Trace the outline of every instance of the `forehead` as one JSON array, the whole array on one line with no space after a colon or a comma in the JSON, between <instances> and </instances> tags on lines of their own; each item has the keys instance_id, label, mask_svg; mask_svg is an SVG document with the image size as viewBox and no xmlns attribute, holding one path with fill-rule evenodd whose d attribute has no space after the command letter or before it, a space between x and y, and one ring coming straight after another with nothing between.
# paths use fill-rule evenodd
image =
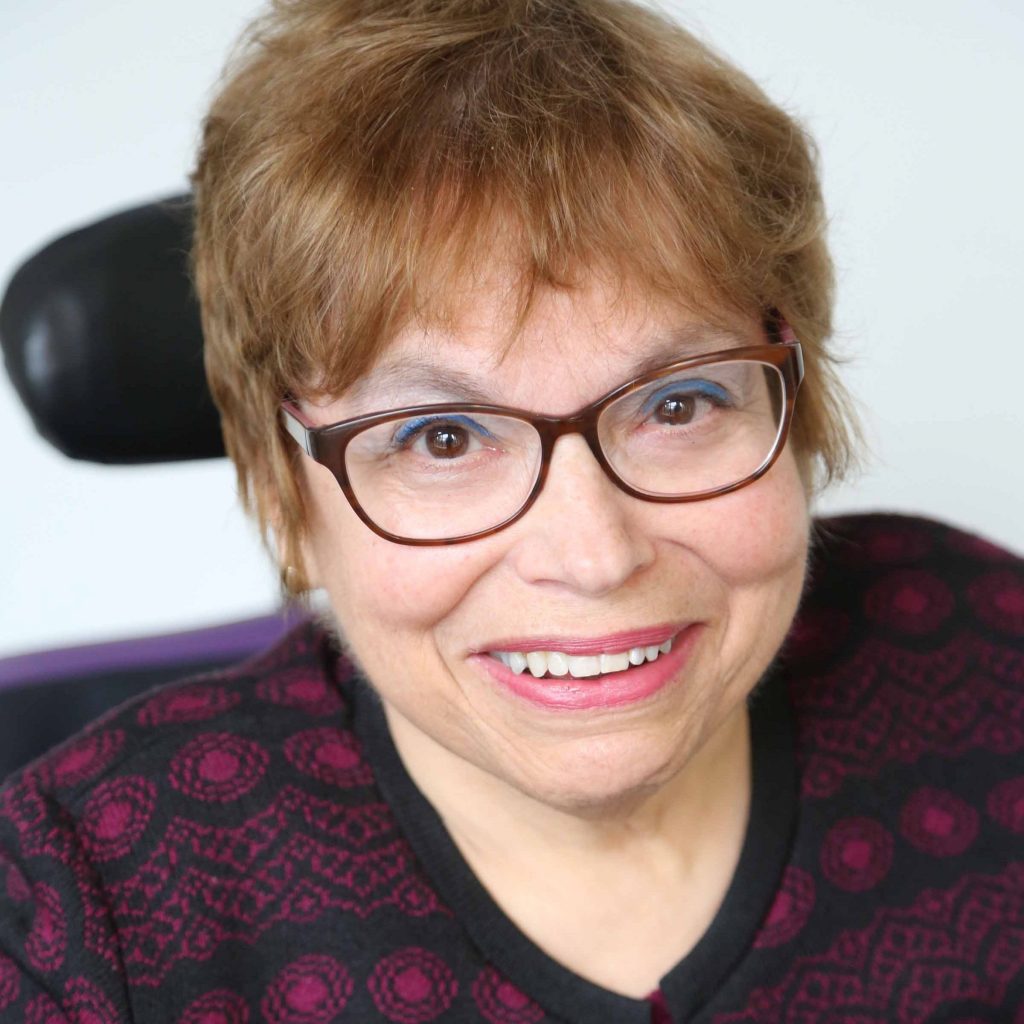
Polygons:
<instances>
[{"instance_id":1,"label":"forehead","mask_svg":"<svg viewBox=\"0 0 1024 1024\"><path fill-rule=\"evenodd\" d=\"M595 285L586 289L548 290L536 297L526 318L519 324L500 290L469 295L456 316L409 324L385 350L374 366L348 389L341 400L346 415L430 401L481 401L554 411L553 398L562 411L570 411L629 379L686 357L763 342L759 320L735 314L701 314L679 303L626 294Z\"/></svg>"}]
</instances>

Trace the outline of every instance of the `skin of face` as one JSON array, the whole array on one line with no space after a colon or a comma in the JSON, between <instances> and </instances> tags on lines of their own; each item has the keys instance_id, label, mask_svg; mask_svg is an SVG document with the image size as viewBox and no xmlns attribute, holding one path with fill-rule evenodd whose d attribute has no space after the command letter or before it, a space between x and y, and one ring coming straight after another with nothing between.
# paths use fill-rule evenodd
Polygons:
<instances>
[{"instance_id":1,"label":"skin of face","mask_svg":"<svg viewBox=\"0 0 1024 1024\"><path fill-rule=\"evenodd\" d=\"M381 539L358 520L328 469L302 458L309 515L304 554L313 583L326 591L348 649L382 699L395 742L413 776L428 763L437 778L474 781L510 799L591 819L653 802L714 750L730 758L746 743L745 700L782 644L800 599L808 547L809 517L807 493L788 445L767 475L741 490L700 503L656 504L629 497L608 479L579 435L557 442L545 489L524 518L490 537L450 546L410 547ZM507 345L508 312L499 287L468 290L457 325L412 325L396 337L377 366L353 393L303 404L317 426L373 411L447 399L418 385L416 373L378 372L406 360L467 376L495 403L556 415L569 414L637 374L636 365L663 347L674 330L700 339L706 322L685 308L653 300L625 301L617 291L596 283L582 290L541 292L513 345ZM666 623L696 625L694 647L676 678L650 698L624 707L555 712L524 701L492 682L474 655L501 648L501 638L543 636L589 638ZM756 316L722 315L732 341L708 327L703 352L766 340Z\"/></svg>"}]
</instances>

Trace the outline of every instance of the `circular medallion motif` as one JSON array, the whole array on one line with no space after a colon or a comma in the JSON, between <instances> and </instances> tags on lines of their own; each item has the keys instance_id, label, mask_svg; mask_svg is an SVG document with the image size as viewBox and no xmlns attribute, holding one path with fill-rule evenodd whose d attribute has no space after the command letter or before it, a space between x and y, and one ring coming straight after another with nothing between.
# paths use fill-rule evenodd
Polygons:
<instances>
[{"instance_id":1,"label":"circular medallion motif","mask_svg":"<svg viewBox=\"0 0 1024 1024\"><path fill-rule=\"evenodd\" d=\"M30 771L14 782L0 794L0 816L8 817L14 824L20 836L27 837L36 833L37 826L45 825L47 813L45 805L39 791L39 780Z\"/></svg>"},{"instance_id":2,"label":"circular medallion motif","mask_svg":"<svg viewBox=\"0 0 1024 1024\"><path fill-rule=\"evenodd\" d=\"M173 757L169 771L169 781L173 787L186 795L205 802L226 803L239 798L255 787L263 777L270 760L269 754L258 742L226 732L203 733L185 744Z\"/></svg>"},{"instance_id":3,"label":"circular medallion motif","mask_svg":"<svg viewBox=\"0 0 1024 1024\"><path fill-rule=\"evenodd\" d=\"M126 776L103 783L96 788L86 804L81 819L82 842L89 854L95 861L105 861L122 856L129 852L144 832L154 809L156 800L156 784L142 776Z\"/></svg>"},{"instance_id":4,"label":"circular medallion motif","mask_svg":"<svg viewBox=\"0 0 1024 1024\"><path fill-rule=\"evenodd\" d=\"M338 691L321 676L316 675L305 669L297 669L260 681L255 690L257 698L279 706L298 709L313 715L335 714L345 706Z\"/></svg>"},{"instance_id":5,"label":"circular medallion motif","mask_svg":"<svg viewBox=\"0 0 1024 1024\"><path fill-rule=\"evenodd\" d=\"M1016 834L1024 834L1024 775L1000 782L990 791L987 801L987 810L990 816L1003 827Z\"/></svg>"},{"instance_id":6,"label":"circular medallion motif","mask_svg":"<svg viewBox=\"0 0 1024 1024\"><path fill-rule=\"evenodd\" d=\"M950 792L930 787L922 787L913 793L902 808L900 825L902 833L909 842L921 851L934 856L953 856L964 852L973 842L977 835L979 820L978 812L963 800Z\"/></svg>"},{"instance_id":7,"label":"circular medallion motif","mask_svg":"<svg viewBox=\"0 0 1024 1024\"><path fill-rule=\"evenodd\" d=\"M322 782L342 787L349 787L369 784L372 780L370 769L363 759L358 741L353 733L336 727L326 726L303 731L290 737L284 745L285 755L297 770Z\"/></svg>"},{"instance_id":8,"label":"circular medallion motif","mask_svg":"<svg viewBox=\"0 0 1024 1024\"><path fill-rule=\"evenodd\" d=\"M62 786L76 785L97 776L114 758L123 746L125 735L121 729L113 729L82 736L62 750L49 765L55 784Z\"/></svg>"},{"instance_id":9,"label":"circular medallion motif","mask_svg":"<svg viewBox=\"0 0 1024 1024\"><path fill-rule=\"evenodd\" d=\"M41 972L49 972L57 970L62 966L66 950L67 928L64 912L58 892L46 883L40 883L33 887L35 914L31 930L25 944L26 953L31 965Z\"/></svg>"},{"instance_id":10,"label":"circular medallion motif","mask_svg":"<svg viewBox=\"0 0 1024 1024\"><path fill-rule=\"evenodd\" d=\"M426 949L411 947L396 952L382 959L374 969L368 981L368 987L376 1007L387 1020L403 1024L424 1024L435 1019L451 1006L458 989L457 981L453 973L441 958Z\"/></svg>"},{"instance_id":11,"label":"circular medallion motif","mask_svg":"<svg viewBox=\"0 0 1024 1024\"><path fill-rule=\"evenodd\" d=\"M241 699L241 695L223 687L199 684L191 684L163 690L142 705L137 712L137 724L151 727L174 723L181 723L205 721L234 707Z\"/></svg>"},{"instance_id":12,"label":"circular medallion motif","mask_svg":"<svg viewBox=\"0 0 1024 1024\"><path fill-rule=\"evenodd\" d=\"M865 599L865 610L869 618L889 628L915 635L932 633L947 619L954 609L953 595L946 584L934 574L920 570L904 570L890 573L870 588Z\"/></svg>"},{"instance_id":13,"label":"circular medallion motif","mask_svg":"<svg viewBox=\"0 0 1024 1024\"><path fill-rule=\"evenodd\" d=\"M48 995L42 993L30 1002L26 1008L25 1017L25 1024L67 1024L67 1018Z\"/></svg>"},{"instance_id":14,"label":"circular medallion motif","mask_svg":"<svg viewBox=\"0 0 1024 1024\"><path fill-rule=\"evenodd\" d=\"M240 995L227 989L218 989L206 993L188 1005L178 1024L248 1024L250 1017L248 1005Z\"/></svg>"},{"instance_id":15,"label":"circular medallion motif","mask_svg":"<svg viewBox=\"0 0 1024 1024\"><path fill-rule=\"evenodd\" d=\"M789 865L785 870L780 888L758 935L755 941L755 948L768 948L778 946L789 941L799 933L807 922L815 902L815 888L813 876L808 872Z\"/></svg>"},{"instance_id":16,"label":"circular medallion motif","mask_svg":"<svg viewBox=\"0 0 1024 1024\"><path fill-rule=\"evenodd\" d=\"M994 629L1018 636L1024 632L1024 580L1017 572L1007 569L984 574L973 581L967 591L970 602L979 619Z\"/></svg>"},{"instance_id":17,"label":"circular medallion motif","mask_svg":"<svg viewBox=\"0 0 1024 1024\"><path fill-rule=\"evenodd\" d=\"M478 1008L486 1020L492 1024L536 1024L544 1018L544 1012L536 1003L510 982L505 979L491 966L486 966L474 982L472 992Z\"/></svg>"},{"instance_id":18,"label":"circular medallion motif","mask_svg":"<svg viewBox=\"0 0 1024 1024\"><path fill-rule=\"evenodd\" d=\"M112 1003L97 985L82 977L74 977L66 983L63 1008L66 1018L75 1024L119 1024L118 1016Z\"/></svg>"},{"instance_id":19,"label":"circular medallion motif","mask_svg":"<svg viewBox=\"0 0 1024 1024\"><path fill-rule=\"evenodd\" d=\"M824 840L821 853L821 867L826 878L840 889L851 892L859 892L871 889L883 879L890 869L893 852L893 839L891 834L882 824L871 818L855 817L842 820L831 827Z\"/></svg>"},{"instance_id":20,"label":"circular medallion motif","mask_svg":"<svg viewBox=\"0 0 1024 1024\"><path fill-rule=\"evenodd\" d=\"M301 957L283 969L270 984L261 1003L261 1011L269 1024L327 1024L341 1013L352 994L353 984L350 974L341 962L329 956L313 954Z\"/></svg>"},{"instance_id":21,"label":"circular medallion motif","mask_svg":"<svg viewBox=\"0 0 1024 1024\"><path fill-rule=\"evenodd\" d=\"M0 1012L13 1004L18 997L20 989L20 980L17 968L13 961L0 952Z\"/></svg>"}]
</instances>

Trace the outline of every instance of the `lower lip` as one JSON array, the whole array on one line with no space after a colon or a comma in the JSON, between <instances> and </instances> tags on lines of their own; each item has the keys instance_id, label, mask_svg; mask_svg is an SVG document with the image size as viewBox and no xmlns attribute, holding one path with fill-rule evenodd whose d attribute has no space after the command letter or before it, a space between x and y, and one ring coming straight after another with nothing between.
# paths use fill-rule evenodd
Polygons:
<instances>
[{"instance_id":1,"label":"lower lip","mask_svg":"<svg viewBox=\"0 0 1024 1024\"><path fill-rule=\"evenodd\" d=\"M701 628L696 624L688 627L674 638L671 651L667 654L660 654L656 660L618 672L588 678L560 677L535 678L527 671L517 674L493 657L483 654L473 656L494 681L520 699L549 710L576 711L619 707L637 703L652 696L667 686L679 673L688 659Z\"/></svg>"}]
</instances>

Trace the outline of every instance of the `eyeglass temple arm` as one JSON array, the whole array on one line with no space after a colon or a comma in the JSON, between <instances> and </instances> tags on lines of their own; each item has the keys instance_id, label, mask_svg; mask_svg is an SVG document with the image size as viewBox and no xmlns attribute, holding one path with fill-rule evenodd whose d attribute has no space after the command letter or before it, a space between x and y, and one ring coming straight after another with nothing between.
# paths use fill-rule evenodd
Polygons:
<instances>
[{"instance_id":1,"label":"eyeglass temple arm","mask_svg":"<svg viewBox=\"0 0 1024 1024\"><path fill-rule=\"evenodd\" d=\"M771 309L768 315L767 326L770 334L774 335L776 341L783 343L796 344L794 352L795 358L795 379L794 383L795 389L799 389L803 381L805 371L802 347L798 344L798 340L792 327L783 315L777 309Z\"/></svg>"},{"instance_id":2,"label":"eyeglass temple arm","mask_svg":"<svg viewBox=\"0 0 1024 1024\"><path fill-rule=\"evenodd\" d=\"M282 403L281 412L284 427L287 431L308 456L313 456L310 434L310 425L305 419L300 409L292 401Z\"/></svg>"}]
</instances>

